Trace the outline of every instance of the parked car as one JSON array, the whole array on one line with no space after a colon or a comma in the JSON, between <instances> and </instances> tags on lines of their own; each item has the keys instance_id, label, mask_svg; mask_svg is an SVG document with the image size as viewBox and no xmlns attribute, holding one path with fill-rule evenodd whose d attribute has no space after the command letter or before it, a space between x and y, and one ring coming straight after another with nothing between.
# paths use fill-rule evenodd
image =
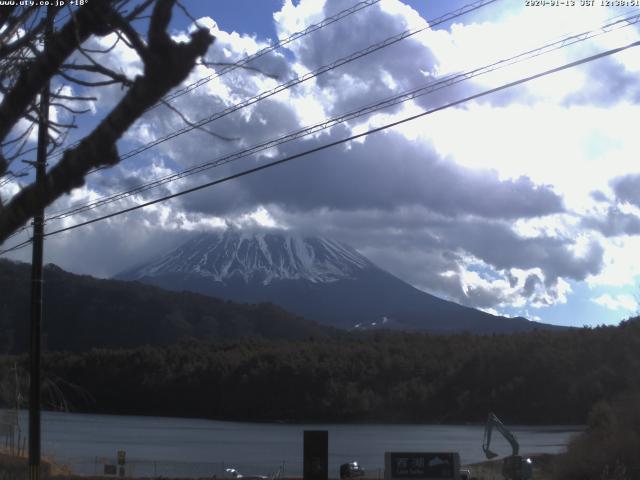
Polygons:
<instances>
[{"instance_id":1,"label":"parked car","mask_svg":"<svg viewBox=\"0 0 640 480\"><path fill-rule=\"evenodd\" d=\"M226 468L225 470L226 474L234 479L251 480L268 480L270 477L263 475L244 475L240 473L237 469L233 468Z\"/></svg>"},{"instance_id":2,"label":"parked car","mask_svg":"<svg viewBox=\"0 0 640 480\"><path fill-rule=\"evenodd\" d=\"M340 465L340 479L346 479L351 478L360 477L365 475L365 471L360 467L358 463L354 461L354 462L347 463Z\"/></svg>"}]
</instances>

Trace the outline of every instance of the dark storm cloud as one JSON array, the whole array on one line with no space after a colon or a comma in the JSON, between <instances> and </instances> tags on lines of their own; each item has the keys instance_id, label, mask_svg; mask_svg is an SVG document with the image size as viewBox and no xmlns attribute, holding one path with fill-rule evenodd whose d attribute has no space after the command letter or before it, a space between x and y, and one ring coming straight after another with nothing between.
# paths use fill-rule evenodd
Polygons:
<instances>
[{"instance_id":1,"label":"dark storm cloud","mask_svg":"<svg viewBox=\"0 0 640 480\"><path fill-rule=\"evenodd\" d=\"M127 268L140 264L183 243L195 233L181 228L163 228L160 216L157 212L141 211L110 221L101 222L66 233L47 237L44 253L44 262L57 264L66 270L79 274L86 274L104 278L108 278ZM20 261L29 262L31 257L30 249L22 249L9 257Z\"/></svg>"},{"instance_id":2,"label":"dark storm cloud","mask_svg":"<svg viewBox=\"0 0 640 480\"><path fill-rule=\"evenodd\" d=\"M506 221L490 221L471 218L456 219L434 214L422 207L413 207L387 211L376 210L338 211L322 209L301 214L275 207L269 208L277 221L315 234L319 233L339 239L357 247L361 252L382 267L424 290L470 306L482 308L498 308L502 302L508 303L520 296L545 303L559 295L558 282L561 277L579 281L602 270L603 249L597 242L593 241L582 255L574 253L575 239L543 236L529 238L518 235ZM475 286L473 294L464 290L460 269L471 257L484 264L490 274L488 278L502 278L513 290L519 282L509 269L540 269L545 281L537 274L529 274L523 285L513 293L496 287Z\"/></svg>"},{"instance_id":3,"label":"dark storm cloud","mask_svg":"<svg viewBox=\"0 0 640 480\"><path fill-rule=\"evenodd\" d=\"M640 174L631 174L613 179L610 183L618 201L632 204L640 207Z\"/></svg>"},{"instance_id":4,"label":"dark storm cloud","mask_svg":"<svg viewBox=\"0 0 640 480\"><path fill-rule=\"evenodd\" d=\"M192 234L178 229L185 224L216 216L233 219L264 204L276 221L297 230L326 235L351 244L381 266L422 289L474 307L496 308L521 296L541 302L558 297L559 278L582 280L602 268L602 247L593 242L582 256L574 253L574 239L543 236L525 239L512 229L514 221L566 212L561 196L547 185L539 185L526 177L504 180L492 169L469 169L439 155L429 144L410 140L395 131L366 136L366 141L340 145L289 163L162 204L157 210L139 212L120 224L100 223L65 246L53 244L50 253L59 255L73 270L107 275L135 264L140 257L161 251ZM394 46L323 75L314 82L280 96L267 99L205 127L234 141L224 141L197 130L165 143L142 156L148 160L163 159L167 166L178 171L301 128L299 114L306 105L287 103L288 98L322 102L327 114L341 113L431 81L437 62L434 52L415 39L407 39ZM287 56L267 55L256 64L261 71L279 74L279 82L292 78L294 61L311 70L408 28L403 16L389 14L376 5L318 32L291 49ZM202 119L266 88L259 73L239 69L210 84L174 101L175 106L192 121ZM352 135L351 125L335 127L313 139L281 146L273 155L275 160ZM184 126L182 119L164 106L149 113L140 126L147 128L152 138ZM170 188L175 191L258 165L263 159L248 158L193 176ZM475 260L517 293L507 292L492 285L464 286L462 268ZM243 56L242 48L221 35L208 54L207 61L231 61ZM416 101L424 109L466 96L474 85L465 83ZM523 89L513 89L486 99L499 106L522 100ZM102 190L135 183L149 174L142 170L139 175L115 177L115 185L103 179ZM540 269L541 273L520 281L509 269ZM331 13L354 4L351 0L331 2ZM493 158L479 159L478 165L491 165Z\"/></svg>"},{"instance_id":5,"label":"dark storm cloud","mask_svg":"<svg viewBox=\"0 0 640 480\"><path fill-rule=\"evenodd\" d=\"M92 188L102 195L107 196L136 190L150 181L152 176L141 170L136 170L128 169L122 165L109 170L108 174L101 171L96 173L92 179ZM168 186L170 184L165 184L136 194L146 197L156 197L168 195L171 191ZM168 171L166 175L171 175Z\"/></svg>"},{"instance_id":6,"label":"dark storm cloud","mask_svg":"<svg viewBox=\"0 0 640 480\"><path fill-rule=\"evenodd\" d=\"M170 157L181 167L188 167L218 159L232 153L238 152L299 129L300 124L294 109L286 103L273 98L263 100L248 108L230 114L203 126L203 128L231 140L217 138L201 130L193 130L170 140L156 148ZM228 108L224 101L214 95L200 94L182 97L176 105L181 112L188 112L190 119L199 120L206 119ZM157 129L164 133L182 128L186 125L175 115L165 111L161 114L163 125ZM233 107L236 102L230 102Z\"/></svg>"},{"instance_id":7,"label":"dark storm cloud","mask_svg":"<svg viewBox=\"0 0 640 480\"><path fill-rule=\"evenodd\" d=\"M537 274L532 274L527 277L524 284L523 291L524 295L528 297L532 295L535 291L537 287L542 285L542 280Z\"/></svg>"},{"instance_id":8,"label":"dark storm cloud","mask_svg":"<svg viewBox=\"0 0 640 480\"><path fill-rule=\"evenodd\" d=\"M281 51L275 50L263 54L235 72L227 75L230 75L241 84L247 81L240 73L249 71L258 75L264 74L277 79L280 81L285 81L293 76L290 63ZM207 64L210 64L218 70L225 68L227 64L232 64L241 60L246 56L254 54L254 51L241 50L241 46L232 35L216 35L215 31L216 38L214 42L210 47L204 59Z\"/></svg>"},{"instance_id":9,"label":"dark storm cloud","mask_svg":"<svg viewBox=\"0 0 640 480\"><path fill-rule=\"evenodd\" d=\"M595 241L591 242L585 254L577 257L571 250L573 243L570 239L543 236L530 238L517 235L507 224L502 223L473 221L444 224L442 227L449 237L457 239L457 244L463 249L499 270L510 268L530 269L541 268L545 273L545 281L550 282L560 277L583 280L589 275L599 273L603 264L603 247Z\"/></svg>"},{"instance_id":10,"label":"dark storm cloud","mask_svg":"<svg viewBox=\"0 0 640 480\"><path fill-rule=\"evenodd\" d=\"M454 290L448 295L448 299L469 307L480 309L493 309L498 307L507 297L500 289L494 288L488 288L485 286L479 285L467 286L466 289L462 287L462 283L458 280L457 285L452 282L452 286L454 286Z\"/></svg>"},{"instance_id":11,"label":"dark storm cloud","mask_svg":"<svg viewBox=\"0 0 640 480\"><path fill-rule=\"evenodd\" d=\"M476 102L481 105L487 105L499 108L503 107L507 107L511 105L522 105L520 104L531 105L536 103L537 97L530 92L526 85L518 85L479 97ZM471 91L471 85L467 83L467 89ZM486 88L476 90L480 92L486 89Z\"/></svg>"},{"instance_id":12,"label":"dark storm cloud","mask_svg":"<svg viewBox=\"0 0 640 480\"><path fill-rule=\"evenodd\" d=\"M609 200L605 193L599 190L595 190L590 193L591 198L596 201L599 202L609 202Z\"/></svg>"},{"instance_id":13,"label":"dark storm cloud","mask_svg":"<svg viewBox=\"0 0 640 480\"><path fill-rule=\"evenodd\" d=\"M331 114L346 112L372 101L384 99L394 94L421 86L434 79L430 77L437 65L437 60L430 48L419 41L417 36L412 36L321 75L316 80L317 86L332 97L333 101L327 106ZM310 71L329 64L380 43L407 30L413 30L416 26L410 26L403 15L386 12L377 4L348 17L326 29L314 33L313 41L296 43L290 47L296 56L296 60ZM339 0L325 3L325 10L335 11L352 6L350 0Z\"/></svg>"},{"instance_id":14,"label":"dark storm cloud","mask_svg":"<svg viewBox=\"0 0 640 480\"><path fill-rule=\"evenodd\" d=\"M637 73L627 70L623 64L615 57L606 57L595 62L591 62L582 67L588 79L580 88L565 98L562 102L564 106L581 105L592 105L600 107L608 107L625 100L640 104L640 86L638 82Z\"/></svg>"},{"instance_id":15,"label":"dark storm cloud","mask_svg":"<svg viewBox=\"0 0 640 480\"><path fill-rule=\"evenodd\" d=\"M243 210L260 203L270 203L301 211L323 207L335 209L390 209L404 205L423 205L436 212L451 216L474 215L489 218L511 218L533 217L563 212L562 199L548 187L535 185L530 179L523 177L513 180L500 180L495 171L468 169L441 158L427 145L414 143L393 132L368 136L363 143L353 143L348 147L340 145L305 158L246 177L220 189L226 198L223 209ZM220 213L220 196L213 190L184 200L184 208L205 213ZM282 156L325 144L349 135L344 129L337 129L328 136L283 149Z\"/></svg>"},{"instance_id":16,"label":"dark storm cloud","mask_svg":"<svg viewBox=\"0 0 640 480\"><path fill-rule=\"evenodd\" d=\"M625 235L636 235L640 234L640 217L635 215L623 212L618 208L610 205L604 218L592 216L585 218L582 223L585 227L600 231L604 236L611 237Z\"/></svg>"},{"instance_id":17,"label":"dark storm cloud","mask_svg":"<svg viewBox=\"0 0 640 480\"><path fill-rule=\"evenodd\" d=\"M273 203L297 210L306 210L325 206L331 208L389 208L411 204L428 206L435 211L454 216L470 214L490 218L509 218L532 217L564 211L560 197L547 186L536 185L526 177L503 181L492 170L469 170L438 157L432 149L416 145L396 134L388 133L369 137L363 144L353 143L349 149L339 146L286 166L276 168L181 200L183 207L188 211L219 215L227 215L248 210L260 203ZM342 112L389 95L399 89L425 82L425 73L433 70L436 60L428 48L414 39L407 39L399 44L318 77L317 85L323 94L335 97L324 107ZM156 148L169 156L182 168L213 160L300 127L294 107L273 97L204 127L236 141L222 141L198 130L176 138ZM311 69L409 28L404 16L389 14L376 5L313 34L312 40L292 45L297 61ZM260 74L239 70L221 78L232 97L223 100L201 89L178 99L175 106L193 121L222 110L239 98L259 92L256 81ZM351 132L345 127L338 127L314 140L282 146L277 156L281 157L348 136ZM176 114L165 108L154 111L152 127L155 137L185 125ZM202 176L191 180L195 185L254 165L253 160L246 159L233 166L218 167ZM281 55L263 57L261 70L269 70L271 60L282 76L291 75ZM423 107L446 102L453 93L448 90L418 100ZM220 60L221 53L238 48L220 41L210 51L211 60ZM331 9L347 8L347 2L332 4Z\"/></svg>"}]
</instances>

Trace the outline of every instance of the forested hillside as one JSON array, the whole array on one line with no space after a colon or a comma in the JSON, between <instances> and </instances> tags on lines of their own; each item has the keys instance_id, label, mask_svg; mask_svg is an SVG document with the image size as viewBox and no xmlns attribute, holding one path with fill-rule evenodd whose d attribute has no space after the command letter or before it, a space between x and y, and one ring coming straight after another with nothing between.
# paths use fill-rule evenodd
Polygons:
<instances>
[{"instance_id":1,"label":"forested hillside","mask_svg":"<svg viewBox=\"0 0 640 480\"><path fill-rule=\"evenodd\" d=\"M593 403L626 392L640 392L640 319L625 321L619 326L556 332L540 331L513 335L483 336L462 335L441 336L413 333L370 333L338 338L309 339L297 341L250 340L231 343L184 342L166 347L149 347L115 351L102 349L81 353L51 353L43 359L47 377L59 382L68 399L79 411L207 417L217 419L319 421L480 422L493 410L507 423L584 423ZM13 360L6 356L5 367Z\"/></svg>"},{"instance_id":2,"label":"forested hillside","mask_svg":"<svg viewBox=\"0 0 640 480\"><path fill-rule=\"evenodd\" d=\"M54 350L82 351L93 347L128 348L144 345L166 345L187 337L209 340L222 340L246 337L283 338L304 338L310 335L320 336L333 335L334 330L303 319L271 304L248 305L225 301L189 292L169 292L156 287L130 282L97 279L89 276L75 275L49 264L44 271L44 299L43 328L45 349ZM20 353L28 350L29 287L30 265L0 259L0 353Z\"/></svg>"}]
</instances>

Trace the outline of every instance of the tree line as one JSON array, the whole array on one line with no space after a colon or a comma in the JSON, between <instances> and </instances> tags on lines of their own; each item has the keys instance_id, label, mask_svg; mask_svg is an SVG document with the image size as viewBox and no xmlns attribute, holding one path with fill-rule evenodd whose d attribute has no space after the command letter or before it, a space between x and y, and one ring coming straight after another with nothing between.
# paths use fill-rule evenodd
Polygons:
<instances>
[{"instance_id":1,"label":"tree line","mask_svg":"<svg viewBox=\"0 0 640 480\"><path fill-rule=\"evenodd\" d=\"M440 336L418 333L371 332L330 337L311 337L301 340L248 339L236 341L208 342L193 339L166 346L146 346L129 349L94 349L83 352L53 352L44 356L45 376L63 392L67 405L80 412L184 416L259 421L418 422L438 423L483 422L488 411L494 411L507 423L584 424L592 405L623 393L640 392L640 319L635 317L616 327L585 328L559 332L541 331L508 335L478 336L467 334ZM26 366L25 356L6 356L0 364L5 370L15 363Z\"/></svg>"}]
</instances>

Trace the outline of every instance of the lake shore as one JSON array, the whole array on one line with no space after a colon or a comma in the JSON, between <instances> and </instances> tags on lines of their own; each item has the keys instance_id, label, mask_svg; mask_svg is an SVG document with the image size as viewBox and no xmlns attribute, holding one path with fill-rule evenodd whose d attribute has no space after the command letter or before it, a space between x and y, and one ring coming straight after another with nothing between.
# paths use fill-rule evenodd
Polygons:
<instances>
[{"instance_id":1,"label":"lake shore","mask_svg":"<svg viewBox=\"0 0 640 480\"><path fill-rule=\"evenodd\" d=\"M54 480L103 480L107 478L122 478L112 475L79 475L71 470L68 466L48 460L42 460L42 478ZM0 452L0 480L24 480L27 472L27 458L9 455ZM493 460L464 465L463 468L470 470L472 477L481 480L504 480L501 472L502 466L502 459ZM531 456L533 463L533 480L551 480L553 471L553 463L559 454L540 454ZM162 476L154 477L143 476L145 477L125 476L129 479L138 479L161 478L165 480L211 480L211 477L179 477L171 478ZM371 476L360 477L361 480L381 480L381 475ZM284 476L282 480L303 480L299 476ZM228 480L221 477L220 480ZM334 480L331 476L329 480Z\"/></svg>"},{"instance_id":2,"label":"lake shore","mask_svg":"<svg viewBox=\"0 0 640 480\"><path fill-rule=\"evenodd\" d=\"M284 477L302 477L303 431L325 429L329 435L329 476L337 478L340 464L356 460L373 480L384 478L384 452L423 451L459 451L463 465L482 465L487 461L481 449L483 430L480 426L311 424L307 425L262 424L178 418L95 415L58 412L42 412L42 446L43 458L53 459L57 465L66 465L72 471L87 478L102 474L106 465L117 465L117 451L126 452L125 475L139 478L224 478L226 468L235 468L245 475L268 475L281 469ZM573 435L581 430L573 427L550 425L542 427L514 427L522 452L538 455L562 453ZM496 438L496 451L506 456L511 449L502 438ZM27 417L22 412L19 416L21 426L27 424ZM489 463L488 471L501 470Z\"/></svg>"}]
</instances>

